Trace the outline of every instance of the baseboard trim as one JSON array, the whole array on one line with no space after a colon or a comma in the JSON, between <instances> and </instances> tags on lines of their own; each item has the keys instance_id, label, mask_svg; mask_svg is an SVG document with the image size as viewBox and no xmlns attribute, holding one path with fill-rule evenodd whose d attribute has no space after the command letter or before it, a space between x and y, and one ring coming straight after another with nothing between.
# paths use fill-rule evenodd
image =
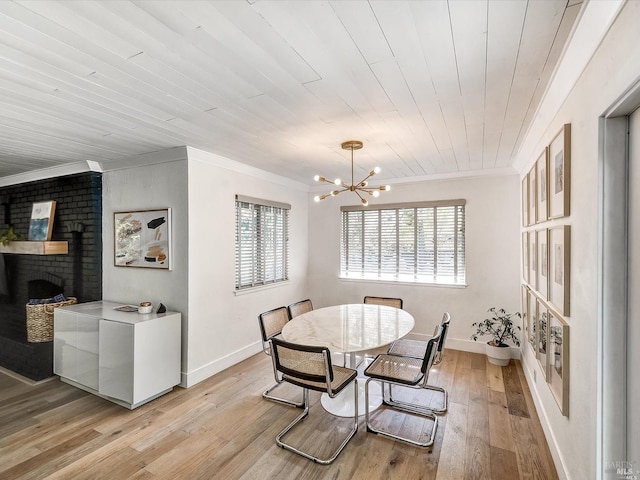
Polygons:
<instances>
[{"instance_id":1,"label":"baseboard trim","mask_svg":"<svg viewBox=\"0 0 640 480\"><path fill-rule=\"evenodd\" d=\"M474 353L485 354L485 342L479 341L464 340L447 337L445 347L446 348ZM406 338L425 341L428 341L431 337L430 335L409 333ZM517 359L521 360L521 351L519 347L509 347L511 352L511 358Z\"/></svg>"},{"instance_id":2,"label":"baseboard trim","mask_svg":"<svg viewBox=\"0 0 640 480\"><path fill-rule=\"evenodd\" d=\"M569 477L565 465L564 459L560 452L556 438L553 432L549 427L550 423L545 409L540 398L539 391L532 376L532 374L527 363L527 359L523 358L521 362L523 369L540 422L555 465L559 480L567 480ZM539 371L537 375L542 375ZM537 368L536 364L533 368Z\"/></svg>"},{"instance_id":3,"label":"baseboard trim","mask_svg":"<svg viewBox=\"0 0 640 480\"><path fill-rule=\"evenodd\" d=\"M182 372L180 386L184 388L188 388L236 364L262 351L262 347L261 342L255 342L249 345L223 357L217 359L209 363L190 372Z\"/></svg>"}]
</instances>

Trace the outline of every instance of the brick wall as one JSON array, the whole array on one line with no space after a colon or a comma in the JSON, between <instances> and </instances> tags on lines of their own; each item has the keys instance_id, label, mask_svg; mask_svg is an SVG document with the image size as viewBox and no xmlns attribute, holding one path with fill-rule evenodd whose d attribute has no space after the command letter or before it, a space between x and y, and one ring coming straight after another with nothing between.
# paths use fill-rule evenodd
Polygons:
<instances>
[{"instance_id":1,"label":"brick wall","mask_svg":"<svg viewBox=\"0 0 640 480\"><path fill-rule=\"evenodd\" d=\"M9 202L9 219L4 208L0 208L0 218L2 218L2 231L7 225L7 220L14 225L15 231L27 238L32 207L33 202L52 200L57 201L53 227L52 240L65 240L69 242L69 254L44 256L32 255L5 255L5 264L11 293L8 303L21 305L28 301L27 282L31 275L40 272L46 272L54 274L65 279L65 295L78 297L79 302L98 300L102 298L102 174L95 172L85 173L31 182L24 184L0 188L0 198L3 203Z\"/></svg>"},{"instance_id":2,"label":"brick wall","mask_svg":"<svg viewBox=\"0 0 640 480\"><path fill-rule=\"evenodd\" d=\"M28 300L27 281L39 273L51 273L65 280L65 295L78 297L79 303L102 299L102 174L90 172L0 188L0 230L4 230L8 223L13 224L16 232L27 238L33 202L53 200L57 201L53 227L52 240L67 240L69 245L69 253L65 255L24 255L4 254L5 269L1 273L7 276L10 294L0 297L0 365L34 380L41 380L53 375L53 342L29 343L26 338L26 312L25 305ZM10 205L5 209L4 202Z\"/></svg>"}]
</instances>

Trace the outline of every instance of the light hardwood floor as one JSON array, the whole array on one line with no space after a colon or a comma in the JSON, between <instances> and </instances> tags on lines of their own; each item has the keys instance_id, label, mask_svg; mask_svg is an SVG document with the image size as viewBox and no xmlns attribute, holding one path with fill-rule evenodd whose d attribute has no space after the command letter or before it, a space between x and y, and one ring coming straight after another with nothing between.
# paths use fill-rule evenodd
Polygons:
<instances>
[{"instance_id":1,"label":"light hardwood floor","mask_svg":"<svg viewBox=\"0 0 640 480\"><path fill-rule=\"evenodd\" d=\"M433 452L402 444L366 432L362 416L358 433L332 465L321 466L275 446L275 437L300 411L264 400L260 394L274 381L270 359L261 353L189 389L180 388L133 411L128 410L55 380L33 386L0 373L0 475L1 479L230 479L497 479L556 479L557 475L519 362L513 360L508 367L497 367L488 363L483 355L447 350L442 364L433 370L430 383L442 385L450 391L450 410L440 418ZM319 395L312 391L313 405L309 416L288 440L318 451L330 448L349 421L328 415L318 403ZM383 408L377 411L377 421L422 435L429 424ZM294 397L299 391L287 384L280 393Z\"/></svg>"}]
</instances>

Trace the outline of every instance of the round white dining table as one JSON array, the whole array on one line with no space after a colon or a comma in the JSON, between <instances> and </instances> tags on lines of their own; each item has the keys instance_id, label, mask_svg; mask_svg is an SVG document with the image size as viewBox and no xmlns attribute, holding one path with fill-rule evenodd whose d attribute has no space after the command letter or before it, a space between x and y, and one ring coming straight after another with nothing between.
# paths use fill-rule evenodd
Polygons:
<instances>
[{"instance_id":1,"label":"round white dining table","mask_svg":"<svg viewBox=\"0 0 640 480\"><path fill-rule=\"evenodd\" d=\"M355 368L355 360L357 352L364 352L388 345L409 333L414 327L414 317L404 310L382 305L366 304L345 304L316 309L293 318L283 327L282 336L285 341L298 344L328 347L332 353L341 353L349 356L348 366ZM332 399L326 394L322 395L321 402L324 408L331 413L338 416L354 416L353 392L348 388ZM364 376L357 382L359 390L358 415L364 415ZM381 395L370 392L370 409L376 409L381 403Z\"/></svg>"}]
</instances>

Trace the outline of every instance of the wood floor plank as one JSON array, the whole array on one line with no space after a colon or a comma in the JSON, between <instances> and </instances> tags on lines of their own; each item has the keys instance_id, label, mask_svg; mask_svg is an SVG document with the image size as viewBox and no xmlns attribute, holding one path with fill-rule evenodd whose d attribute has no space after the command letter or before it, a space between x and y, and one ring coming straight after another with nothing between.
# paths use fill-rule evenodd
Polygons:
<instances>
[{"instance_id":1,"label":"wood floor plank","mask_svg":"<svg viewBox=\"0 0 640 480\"><path fill-rule=\"evenodd\" d=\"M465 479L491 479L489 431L489 417L487 397L487 381L485 369L471 369L467 423L466 455L465 462Z\"/></svg>"},{"instance_id":2,"label":"wood floor plank","mask_svg":"<svg viewBox=\"0 0 640 480\"><path fill-rule=\"evenodd\" d=\"M431 452L368 433L361 416L359 431L332 465L322 466L276 446L275 437L301 410L266 401L261 395L273 382L272 364L265 354L256 355L188 389L179 388L132 411L58 381L28 385L0 373L0 428L6 435L0 437L0 479L64 479L153 480L175 478L227 480L277 478L281 480L425 479L492 478L558 478L520 363L515 363L508 369L495 370L481 355L446 349L443 361L429 378L450 391L449 412L440 417L434 446ZM334 417L322 409L317 391L311 394L311 414L289 436L305 448L324 454L334 446L347 427L348 419ZM374 413L386 428L427 438L430 421L393 410L381 409ZM408 398L434 405L438 393L412 391ZM300 388L285 384L282 388L283 395L300 396Z\"/></svg>"},{"instance_id":3,"label":"wood floor plank","mask_svg":"<svg viewBox=\"0 0 640 480\"><path fill-rule=\"evenodd\" d=\"M491 446L491 480L511 480L519 477L519 473L517 459L515 452Z\"/></svg>"},{"instance_id":4,"label":"wood floor plank","mask_svg":"<svg viewBox=\"0 0 640 480\"><path fill-rule=\"evenodd\" d=\"M465 459L467 450L466 437L466 428L468 413L468 406L456 403L450 403L449 410L447 413L447 425L444 433L436 478L439 480L450 480L463 479L465 470Z\"/></svg>"},{"instance_id":5,"label":"wood floor plank","mask_svg":"<svg viewBox=\"0 0 640 480\"><path fill-rule=\"evenodd\" d=\"M500 392L489 389L488 392L489 432L489 444L493 447L509 451L515 451L509 413L507 405L506 396L504 392Z\"/></svg>"},{"instance_id":6,"label":"wood floor plank","mask_svg":"<svg viewBox=\"0 0 640 480\"><path fill-rule=\"evenodd\" d=\"M470 363L470 357L467 355L463 355L467 352L460 352L454 375L455 380L450 391L450 401L464 405L468 405L469 397L469 385L471 372Z\"/></svg>"},{"instance_id":7,"label":"wood floor plank","mask_svg":"<svg viewBox=\"0 0 640 480\"><path fill-rule=\"evenodd\" d=\"M502 371L502 367L493 364L489 362L486 363L487 372L488 388L494 391L500 392L504 392L504 381Z\"/></svg>"},{"instance_id":8,"label":"wood floor plank","mask_svg":"<svg viewBox=\"0 0 640 480\"><path fill-rule=\"evenodd\" d=\"M477 369L485 371L487 362L486 357L485 355L477 353L470 353L470 364L471 362L470 368L475 370Z\"/></svg>"},{"instance_id":9,"label":"wood floor plank","mask_svg":"<svg viewBox=\"0 0 640 480\"><path fill-rule=\"evenodd\" d=\"M522 388L522 387L515 363L512 359L510 363L507 367L503 367L502 366L506 398L509 411L510 414L520 416L524 418L529 418L529 412Z\"/></svg>"}]
</instances>

